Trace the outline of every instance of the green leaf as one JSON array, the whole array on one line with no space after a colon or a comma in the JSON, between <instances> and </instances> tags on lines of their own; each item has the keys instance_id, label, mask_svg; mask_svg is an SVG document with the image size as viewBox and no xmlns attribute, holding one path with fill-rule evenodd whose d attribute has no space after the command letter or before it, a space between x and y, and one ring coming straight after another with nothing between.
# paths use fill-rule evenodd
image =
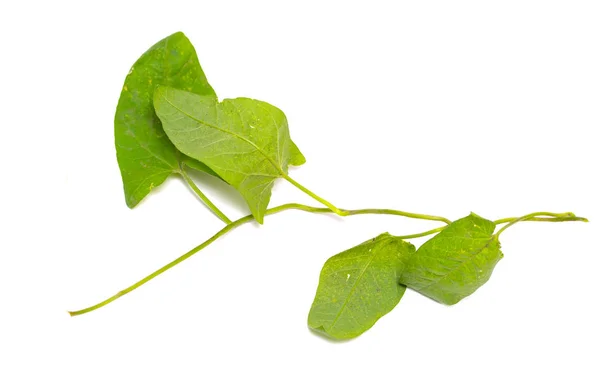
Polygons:
<instances>
[{"instance_id":1,"label":"green leaf","mask_svg":"<svg viewBox=\"0 0 600 381\"><path fill-rule=\"evenodd\" d=\"M168 87L160 87L155 90L154 106L169 138L181 152L207 165L242 194L256 220L261 224L270 199L272 186L277 178L286 176L290 157L290 141L287 119L281 110L267 103L247 98L226 99L221 102L210 96L202 96Z\"/></svg>"},{"instance_id":2,"label":"green leaf","mask_svg":"<svg viewBox=\"0 0 600 381\"><path fill-rule=\"evenodd\" d=\"M181 160L180 158L181 163L190 168L203 172L207 173L222 180L222 178L205 164L183 154L178 151L181 158Z\"/></svg>"},{"instance_id":3,"label":"green leaf","mask_svg":"<svg viewBox=\"0 0 600 381\"><path fill-rule=\"evenodd\" d=\"M179 172L181 161L194 168L216 176L207 166L180 154L164 133L160 121L154 113L153 102L154 89L159 85L167 85L215 98L216 94L206 79L193 46L183 33L178 32L160 41L143 54L133 66L126 78L118 104L114 122L117 157L123 181L126 202L129 207L134 207L155 187L163 183L171 174Z\"/></svg>"},{"instance_id":4,"label":"green leaf","mask_svg":"<svg viewBox=\"0 0 600 381\"><path fill-rule=\"evenodd\" d=\"M299 166L303 165L306 161L306 159L297 146L293 141L290 141L290 156L289 165L295 166Z\"/></svg>"},{"instance_id":5,"label":"green leaf","mask_svg":"<svg viewBox=\"0 0 600 381\"><path fill-rule=\"evenodd\" d=\"M489 279L496 264L503 256L497 236L493 234L496 226L494 222L482 218L473 214L453 222L437 235L422 245L408 263L399 282L439 302L450 305L454 304L473 293Z\"/></svg>"},{"instance_id":6,"label":"green leaf","mask_svg":"<svg viewBox=\"0 0 600 381\"><path fill-rule=\"evenodd\" d=\"M349 339L360 335L374 325L377 320L392 310L402 298L406 288L398 282L407 260L415 251L414 245L386 233L332 257L326 262L321 272L318 289L308 317L308 326L336 339Z\"/></svg>"}]
</instances>

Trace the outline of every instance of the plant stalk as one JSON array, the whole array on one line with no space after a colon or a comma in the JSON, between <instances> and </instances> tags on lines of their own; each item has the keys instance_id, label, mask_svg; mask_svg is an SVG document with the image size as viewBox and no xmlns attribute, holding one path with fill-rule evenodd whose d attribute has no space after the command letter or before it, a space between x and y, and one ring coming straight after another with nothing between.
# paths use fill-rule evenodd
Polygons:
<instances>
[{"instance_id":1,"label":"plant stalk","mask_svg":"<svg viewBox=\"0 0 600 381\"><path fill-rule=\"evenodd\" d=\"M254 220L253 215L247 215L227 225L210 238L186 253L150 274L127 288L124 289L113 296L97 304L84 309L68 312L72 316L81 315L98 309L129 293L197 253L230 231L244 224ZM538 212L529 214L519 218L508 218L496 220L496 224L509 223L497 232L496 237L507 228L521 221L542 221L549 222L572 221L588 221L585 218L577 217L572 213L559 213ZM442 217L415 214L386 209L375 209L343 210L337 209L345 215L374 214L390 214L423 219L427 219L449 223L450 221ZM313 213L329 213L333 210L329 208L320 208L294 203L289 203L266 210L265 216L278 213L285 210L293 209ZM397 238L406 239L422 237L442 231L446 226L424 232L410 235L400 236ZM543 218L539 216L553 217L551 218Z\"/></svg>"},{"instance_id":2,"label":"plant stalk","mask_svg":"<svg viewBox=\"0 0 600 381\"><path fill-rule=\"evenodd\" d=\"M207 240L186 253L125 289L124 289L113 296L95 305L81 310L73 311L68 311L71 316L81 315L98 309L129 293L161 274L192 256L212 243L225 234L237 227L254 220L253 215L248 215L230 223ZM443 221L449 223L450 221L441 217L421 215L386 209L338 210L345 215L374 214L387 214L405 216L409 217L416 216L420 216L414 218L432 217L427 219L438 221ZM265 216L281 212L282 211L292 209L313 213L330 213L333 211L329 208L320 208L294 203L290 203L266 210ZM423 236L424 232L419 234L405 237L414 238ZM433 234L434 230L430 233L426 232L428 234Z\"/></svg>"},{"instance_id":3,"label":"plant stalk","mask_svg":"<svg viewBox=\"0 0 600 381\"><path fill-rule=\"evenodd\" d=\"M577 221L584 222L588 222L588 218L578 217L571 213L567 216L559 217L532 217L525 219L521 219L521 217L511 217L499 219L494 221L496 225L513 222L513 221L518 220L526 222L572 222ZM556 214L557 216L560 214Z\"/></svg>"},{"instance_id":4,"label":"plant stalk","mask_svg":"<svg viewBox=\"0 0 600 381\"><path fill-rule=\"evenodd\" d=\"M502 219L496 221L502 223L508 222L508 224L502 227L495 235L498 238L500 234L510 227L517 223L524 221L549 221L554 222L573 221L577 221L588 222L587 218L578 217L573 213L569 212L563 213L539 212L535 212L523 216L518 218L514 218ZM552 217L552 219L540 218L540 216Z\"/></svg>"},{"instance_id":5,"label":"plant stalk","mask_svg":"<svg viewBox=\"0 0 600 381\"><path fill-rule=\"evenodd\" d=\"M204 193L200 190L189 176L183 167L179 172L183 177L187 183L190 187L195 193L213 213L217 216L224 222L227 224L231 224L232 222L216 205L212 203Z\"/></svg>"}]
</instances>

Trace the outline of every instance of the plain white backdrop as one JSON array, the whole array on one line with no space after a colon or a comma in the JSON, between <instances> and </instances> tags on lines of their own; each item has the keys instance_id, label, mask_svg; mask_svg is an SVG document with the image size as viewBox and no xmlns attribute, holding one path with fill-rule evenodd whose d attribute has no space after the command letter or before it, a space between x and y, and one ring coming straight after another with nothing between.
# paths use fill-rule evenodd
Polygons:
<instances>
[{"instance_id":1,"label":"plain white backdrop","mask_svg":"<svg viewBox=\"0 0 600 381\"><path fill-rule=\"evenodd\" d=\"M598 176L600 111L600 6L597 1L300 1L166 1L158 2L5 2L0 7L1 160L0 217L0 374L1 380L356 380L361 379L464 380L549 379L599 380L598 284L600 217ZM223 226L177 178L167 182L132 211L125 205L113 141L113 118L122 83L131 65L151 44L180 29L193 41L203 68L220 98L247 96L273 103L287 114L292 136L309 160L292 177L341 208L383 207L460 218L472 211L492 220L536 211L573 212L588 217L591 223L521 223L502 234L504 257L488 284L454 307L445 307L409 290L399 305L359 339L335 344L311 333L305 324L323 262L330 256L385 231L406 235L433 228L437 224L386 216L357 216L344 219L290 211L266 218L264 226L247 224L133 293L94 313L71 319L65 311L85 307L110 296L208 238ZM231 218L249 213L234 191L205 176L195 177L199 184ZM315 203L283 180L275 186L271 206L287 202Z\"/></svg>"}]
</instances>

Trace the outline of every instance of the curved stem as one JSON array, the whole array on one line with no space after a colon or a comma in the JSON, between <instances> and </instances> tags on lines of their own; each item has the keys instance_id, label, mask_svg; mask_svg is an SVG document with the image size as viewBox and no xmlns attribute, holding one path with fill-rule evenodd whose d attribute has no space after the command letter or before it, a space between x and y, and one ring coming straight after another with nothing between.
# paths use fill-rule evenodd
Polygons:
<instances>
[{"instance_id":1,"label":"curved stem","mask_svg":"<svg viewBox=\"0 0 600 381\"><path fill-rule=\"evenodd\" d=\"M124 289L113 296L93 306L77 311L69 311L70 316L75 316L87 313L102 307L125 295L146 283L171 268L187 259L213 242L220 237L236 227L248 221L252 220L252 216L246 216L226 226L210 238L186 253L164 266L125 289Z\"/></svg>"},{"instance_id":2,"label":"curved stem","mask_svg":"<svg viewBox=\"0 0 600 381\"><path fill-rule=\"evenodd\" d=\"M500 219L493 222L497 225L507 223L514 223L522 221L553 222L557 222L578 221L588 222L587 218L579 217L576 216L572 213L564 213L560 214L554 213L543 213L549 216L554 215L554 217L531 217L527 218L521 217L512 217ZM433 229L420 233L410 235L400 236L395 237L402 239L406 239L417 238L426 236L440 232L446 228L446 225L438 228ZM535 215L541 215L541 213L532 213ZM505 230L509 225L508 225L500 230ZM351 214L357 214L356 212Z\"/></svg>"},{"instance_id":3,"label":"curved stem","mask_svg":"<svg viewBox=\"0 0 600 381\"><path fill-rule=\"evenodd\" d=\"M436 221L440 221L450 225L451 221L443 217L413 213L390 209L378 209L372 208L368 209L348 210L338 208L326 200L318 196L294 180L286 174L281 175L289 182L314 199L325 205L336 214L341 216L345 216L363 214L383 214L403 216L411 218Z\"/></svg>"},{"instance_id":4,"label":"curved stem","mask_svg":"<svg viewBox=\"0 0 600 381\"><path fill-rule=\"evenodd\" d=\"M254 220L253 215L248 215L229 224L207 240L181 256L125 289L124 289L113 296L95 305L81 310L68 312L71 316L75 316L87 313L102 307L125 295L141 286L171 268L189 258L215 241L219 238L235 228L246 223ZM332 211L328 208L320 208L294 203L290 203L269 209L265 212L265 216L277 213L286 210L293 209L313 213L329 213ZM389 214L413 217L413 214L404 212L385 209L362 209L358 210L343 210L344 215L375 214ZM439 228L423 233L401 237L402 238L414 238L435 233L442 230ZM448 221L441 217L421 215L414 215L416 218L429 219L437 221Z\"/></svg>"},{"instance_id":5,"label":"curved stem","mask_svg":"<svg viewBox=\"0 0 600 381\"><path fill-rule=\"evenodd\" d=\"M408 235L400 236L395 236L395 238L404 239L409 239L422 237L426 236L440 232L446 228L446 226L444 226L437 228L433 229L420 233Z\"/></svg>"},{"instance_id":6,"label":"curved stem","mask_svg":"<svg viewBox=\"0 0 600 381\"><path fill-rule=\"evenodd\" d=\"M351 215L368 214L378 214L395 215L402 216L410 218L427 220L444 222L445 224L449 224L452 222L450 220L443 217L430 215L421 214L405 212L397 210L389 209L368 209L348 210L342 209L341 211L347 216Z\"/></svg>"},{"instance_id":7,"label":"curved stem","mask_svg":"<svg viewBox=\"0 0 600 381\"><path fill-rule=\"evenodd\" d=\"M570 212L564 213L537 212L536 212L517 218L496 220L502 223L508 222L508 224L501 228L495 235L497 238L504 231L508 228L517 223L523 221L538 220L550 222L575 221L579 221L588 222L587 218L578 217L574 214ZM553 217L551 219L537 219L541 216Z\"/></svg>"},{"instance_id":8,"label":"curved stem","mask_svg":"<svg viewBox=\"0 0 600 381\"><path fill-rule=\"evenodd\" d=\"M206 247L219 238L237 227L254 220L253 215L248 215L229 224L207 240L186 253L125 289L111 297L93 306L83 309L69 312L70 316L75 316L87 313L100 308L127 294L153 279L171 268L189 258ZM564 221L588 221L585 218L577 217L572 213L558 213L538 212L529 214L519 218L508 218L497 220L496 224L509 223L496 233L496 237L502 232L511 226L518 222L527 220L555 222ZM450 223L450 221L442 217L415 214L387 209L375 209L341 210L337 209L344 215L373 214L390 214L422 219L426 219ZM290 203L269 209L265 212L265 216L281 212L282 211L292 209L313 213L329 213L333 210L329 208L320 208L294 203ZM420 233L402 236L397 238L406 239L422 237L442 231L446 226ZM538 216L545 216L553 218L542 218Z\"/></svg>"},{"instance_id":9,"label":"curved stem","mask_svg":"<svg viewBox=\"0 0 600 381\"><path fill-rule=\"evenodd\" d=\"M534 222L562 222L577 221L588 222L587 218L580 217L574 216L569 216L565 217L533 217L521 221ZM496 220L493 222L497 225L512 222L520 218L518 217L509 217Z\"/></svg>"},{"instance_id":10,"label":"curved stem","mask_svg":"<svg viewBox=\"0 0 600 381\"><path fill-rule=\"evenodd\" d=\"M294 180L286 174L282 172L282 177L299 189L320 203L328 207L332 211L338 215L345 216L346 214L341 210L326 200L320 197Z\"/></svg>"},{"instance_id":11,"label":"curved stem","mask_svg":"<svg viewBox=\"0 0 600 381\"><path fill-rule=\"evenodd\" d=\"M208 208L224 222L227 224L231 224L232 222L218 207L211 202L208 198L196 185L186 172L182 166L180 172L183 177L191 188L195 193L205 204Z\"/></svg>"}]
</instances>

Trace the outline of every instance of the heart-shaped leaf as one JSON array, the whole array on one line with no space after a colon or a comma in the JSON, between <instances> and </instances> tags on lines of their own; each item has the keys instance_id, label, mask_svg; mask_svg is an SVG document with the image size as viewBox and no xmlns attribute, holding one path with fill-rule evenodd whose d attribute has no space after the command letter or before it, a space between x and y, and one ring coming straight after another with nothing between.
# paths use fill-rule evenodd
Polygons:
<instances>
[{"instance_id":1,"label":"heart-shaped leaf","mask_svg":"<svg viewBox=\"0 0 600 381\"><path fill-rule=\"evenodd\" d=\"M377 320L392 310L402 298L406 288L398 282L406 262L415 251L414 245L386 233L328 259L321 272L318 289L308 317L308 326L336 339L348 339L358 336L373 326Z\"/></svg>"},{"instance_id":2,"label":"heart-shaped leaf","mask_svg":"<svg viewBox=\"0 0 600 381\"><path fill-rule=\"evenodd\" d=\"M226 99L221 102L210 96L202 96L168 87L160 87L155 90L154 107L169 138L181 152L207 165L242 194L256 220L261 223L270 199L272 185L277 178L286 176L290 157L291 142L286 118L282 111L267 103L247 98Z\"/></svg>"},{"instance_id":3,"label":"heart-shaped leaf","mask_svg":"<svg viewBox=\"0 0 600 381\"><path fill-rule=\"evenodd\" d=\"M183 33L178 32L160 41L143 54L135 63L126 77L115 115L115 143L118 161L123 181L126 202L129 207L134 207L155 187L161 184L172 174L180 171L180 164L184 159L192 167L214 175L217 175L205 165L190 158L186 158L177 150L164 133L160 121L155 114L153 106L153 90L159 85L169 85L199 94L216 98L216 94L209 84L199 63L194 47Z\"/></svg>"},{"instance_id":4,"label":"heart-shaped leaf","mask_svg":"<svg viewBox=\"0 0 600 381\"><path fill-rule=\"evenodd\" d=\"M496 264L503 257L498 239L494 232L496 226L494 222L482 218L473 214L449 224L445 229L422 245L410 259L401 277L401 283L439 302L450 305L454 304L474 292L489 279Z\"/></svg>"},{"instance_id":5,"label":"heart-shaped leaf","mask_svg":"<svg viewBox=\"0 0 600 381\"><path fill-rule=\"evenodd\" d=\"M194 47L183 33L178 32L158 42L145 52L135 63L126 78L118 104L114 122L117 157L122 177L126 201L129 207L134 207L155 187L160 186L171 174L180 172L182 163L189 167L220 177L204 163L180 153L164 133L160 120L155 114L153 103L153 96L155 88L160 85L164 85L217 99L215 92L210 85L201 67ZM291 143L290 152L290 165L302 165L306 160L295 144Z\"/></svg>"}]
</instances>

